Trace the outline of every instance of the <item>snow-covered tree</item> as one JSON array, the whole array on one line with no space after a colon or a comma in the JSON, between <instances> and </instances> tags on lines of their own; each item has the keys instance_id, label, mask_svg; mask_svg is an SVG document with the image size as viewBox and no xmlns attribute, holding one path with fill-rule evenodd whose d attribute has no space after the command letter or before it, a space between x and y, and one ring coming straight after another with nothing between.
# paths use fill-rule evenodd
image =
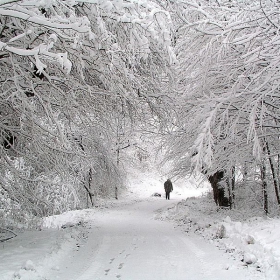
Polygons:
<instances>
[{"instance_id":1,"label":"snow-covered tree","mask_svg":"<svg viewBox=\"0 0 280 280\"><path fill-rule=\"evenodd\" d=\"M232 177L231 171L233 167L250 166L254 169L256 165L267 163L266 159L276 160L280 150L276 148L279 138L279 127L277 123L279 116L278 104L279 90L279 70L278 66L279 56L279 1L181 1L173 5L173 10L177 18L177 26L175 36L179 63L178 70L178 90L182 94L181 119L170 141L170 148L168 156L175 159L175 174L181 175L191 171L213 174L222 170L227 171L227 176ZM268 152L266 145L267 140L274 147L272 152Z\"/></svg>"},{"instance_id":2,"label":"snow-covered tree","mask_svg":"<svg viewBox=\"0 0 280 280\"><path fill-rule=\"evenodd\" d=\"M10 203L42 215L67 209L84 206L85 192L91 199L93 194L108 194L115 184L122 185L115 155L117 139L114 121L124 116L126 120L141 119L145 111L156 116L158 123L164 115L163 108L169 88L165 86L172 79L170 67L176 63L171 40L171 19L169 14L163 7L152 1L42 1L36 2L28 0L20 1L0 1L0 62L1 66L0 133L0 151L1 195L11 198ZM61 206L54 209L55 197Z\"/></svg>"}]
</instances>

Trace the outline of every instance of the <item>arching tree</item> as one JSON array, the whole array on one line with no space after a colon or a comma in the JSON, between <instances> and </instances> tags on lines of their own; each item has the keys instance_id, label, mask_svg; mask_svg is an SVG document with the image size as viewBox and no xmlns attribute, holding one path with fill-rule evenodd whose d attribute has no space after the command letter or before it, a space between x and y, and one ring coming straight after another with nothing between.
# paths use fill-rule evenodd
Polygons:
<instances>
[{"instance_id":1,"label":"arching tree","mask_svg":"<svg viewBox=\"0 0 280 280\"><path fill-rule=\"evenodd\" d=\"M115 184L122 185L119 174L120 170L116 163L115 150L117 138L115 132L114 121L122 114L128 121L141 120L144 111L156 116L158 123L163 118L165 98L168 87L164 87L171 78L170 68L176 61L171 44L171 20L168 12L155 2L115 1L54 1L36 2L28 1L0 1L0 63L1 67L0 128L0 152L1 196L11 199L9 203L39 215L43 215L85 205L86 193L90 199L95 194L109 195Z\"/></svg>"},{"instance_id":2,"label":"arching tree","mask_svg":"<svg viewBox=\"0 0 280 280\"><path fill-rule=\"evenodd\" d=\"M201 172L212 175L223 170L227 173L228 181L232 179L232 170L246 166L254 167L268 163L267 159L273 157L271 151L269 156L266 147L266 138L271 142L278 141L279 129L276 123L279 117L278 110L279 81L278 76L279 45L278 40L279 19L278 15L279 3L275 1L201 1L197 2L182 1L172 6L177 16L177 30L176 35L178 59L180 63L178 67L178 88L182 96L181 119L171 138L169 157L175 159L175 174L181 175L191 171ZM275 149L273 155L277 157L279 151Z\"/></svg>"}]
</instances>

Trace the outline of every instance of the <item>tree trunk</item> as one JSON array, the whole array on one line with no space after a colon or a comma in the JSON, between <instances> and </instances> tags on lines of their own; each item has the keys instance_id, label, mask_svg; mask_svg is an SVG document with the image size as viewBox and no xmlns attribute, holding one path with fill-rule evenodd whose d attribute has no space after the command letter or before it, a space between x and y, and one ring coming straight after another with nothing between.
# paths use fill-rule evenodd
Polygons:
<instances>
[{"instance_id":1,"label":"tree trunk","mask_svg":"<svg viewBox=\"0 0 280 280\"><path fill-rule=\"evenodd\" d=\"M280 156L278 153L276 162L276 175L278 182L278 190L280 189L279 184L280 169ZM278 125L278 121L275 117L274 121L275 120L276 125Z\"/></svg>"},{"instance_id":2,"label":"tree trunk","mask_svg":"<svg viewBox=\"0 0 280 280\"><path fill-rule=\"evenodd\" d=\"M87 188L86 177L84 178L83 183L85 190L86 188L87 198L87 208L88 206L88 198L90 199L92 207L93 205L93 195L91 191L92 172L92 170L90 167L89 173L88 186ZM82 136L75 138L75 140L78 144L82 151L85 151L84 146L82 142Z\"/></svg>"},{"instance_id":3,"label":"tree trunk","mask_svg":"<svg viewBox=\"0 0 280 280\"><path fill-rule=\"evenodd\" d=\"M117 152L117 166L119 166L120 158L120 149L118 145ZM118 197L118 186L115 186L115 198L117 201Z\"/></svg>"},{"instance_id":4,"label":"tree trunk","mask_svg":"<svg viewBox=\"0 0 280 280\"><path fill-rule=\"evenodd\" d=\"M85 189L87 193L87 198L89 198L91 203L91 207L92 206L94 205L93 200L93 194L91 190L92 174L92 169L90 168L89 172L88 185L87 187L86 178L84 180L83 184ZM87 205L88 207L88 203L87 201Z\"/></svg>"},{"instance_id":5,"label":"tree trunk","mask_svg":"<svg viewBox=\"0 0 280 280\"><path fill-rule=\"evenodd\" d=\"M263 162L261 166L261 178L262 182L263 198L264 200L263 205L264 211L267 216L268 212L268 199L267 190L266 173L266 169L265 162Z\"/></svg>"},{"instance_id":6,"label":"tree trunk","mask_svg":"<svg viewBox=\"0 0 280 280\"><path fill-rule=\"evenodd\" d=\"M229 181L228 187L229 189L229 205L231 210L234 206L235 192L235 166L232 166L231 171L231 175L228 181Z\"/></svg>"},{"instance_id":7,"label":"tree trunk","mask_svg":"<svg viewBox=\"0 0 280 280\"><path fill-rule=\"evenodd\" d=\"M217 172L210 176L209 177L208 179L211 184L213 190L213 194L215 202L218 206L228 206L228 198L225 197L225 189L220 187L219 185L219 181L220 183L224 177L224 171L217 171Z\"/></svg>"},{"instance_id":8,"label":"tree trunk","mask_svg":"<svg viewBox=\"0 0 280 280\"><path fill-rule=\"evenodd\" d=\"M275 170L273 161L270 155L271 155L270 150L268 143L267 141L266 144L267 153L269 157L269 161L272 174L273 178L274 187L277 200L278 205L280 205L279 190L279 186L277 178L276 170Z\"/></svg>"},{"instance_id":9,"label":"tree trunk","mask_svg":"<svg viewBox=\"0 0 280 280\"><path fill-rule=\"evenodd\" d=\"M91 203L92 207L94 205L93 200L93 193L91 189L92 175L92 168L90 168L89 173L88 187L89 189L89 196Z\"/></svg>"}]
</instances>

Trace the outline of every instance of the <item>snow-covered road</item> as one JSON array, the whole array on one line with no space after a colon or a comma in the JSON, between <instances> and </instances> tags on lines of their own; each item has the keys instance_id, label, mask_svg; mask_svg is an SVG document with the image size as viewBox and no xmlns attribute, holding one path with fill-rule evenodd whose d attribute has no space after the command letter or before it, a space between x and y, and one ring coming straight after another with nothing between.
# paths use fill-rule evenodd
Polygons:
<instances>
[{"instance_id":1,"label":"snow-covered road","mask_svg":"<svg viewBox=\"0 0 280 280\"><path fill-rule=\"evenodd\" d=\"M208 243L200 237L193 234L186 234L177 229L170 223L153 219L157 210L169 207L174 207L174 200L167 201L160 198L115 207L96 212L86 226L88 234L88 238L80 244L58 264L59 270L50 272L47 279L76 280L109 280L113 279L128 280L192 280L247 279L257 279L247 268L242 266L218 249L212 244Z\"/></svg>"}]
</instances>

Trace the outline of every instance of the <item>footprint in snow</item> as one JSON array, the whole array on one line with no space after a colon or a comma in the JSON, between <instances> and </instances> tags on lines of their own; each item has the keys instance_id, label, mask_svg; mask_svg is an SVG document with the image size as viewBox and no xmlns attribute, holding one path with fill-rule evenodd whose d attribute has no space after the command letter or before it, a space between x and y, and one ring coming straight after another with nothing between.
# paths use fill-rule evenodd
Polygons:
<instances>
[{"instance_id":1,"label":"footprint in snow","mask_svg":"<svg viewBox=\"0 0 280 280\"><path fill-rule=\"evenodd\" d=\"M125 263L120 263L118 269L122 269L122 268L124 264Z\"/></svg>"}]
</instances>

